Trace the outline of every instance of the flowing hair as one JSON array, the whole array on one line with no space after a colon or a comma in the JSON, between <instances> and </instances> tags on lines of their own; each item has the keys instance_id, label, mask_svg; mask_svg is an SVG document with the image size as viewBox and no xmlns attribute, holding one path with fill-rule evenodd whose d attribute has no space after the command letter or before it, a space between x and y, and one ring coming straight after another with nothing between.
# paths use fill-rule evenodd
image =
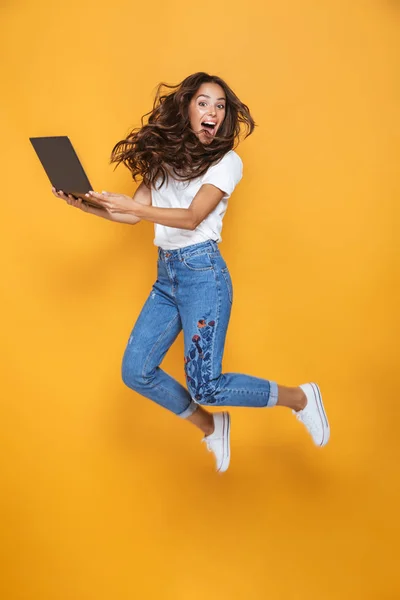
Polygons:
<instances>
[{"instance_id":1,"label":"flowing hair","mask_svg":"<svg viewBox=\"0 0 400 600\"><path fill-rule=\"evenodd\" d=\"M118 142L112 150L110 163L123 163L130 170L135 181L137 176L141 176L145 184L149 187L154 186L157 179L161 177L161 187L171 174L184 182L202 176L212 164L217 162L230 150L237 146L240 141L241 123L246 127L244 140L252 133L256 125L250 113L249 109L220 77L201 72L187 76L179 85L169 85L163 82L158 85L152 110L141 117L141 127L133 129L126 138ZM205 144L201 142L190 125L188 107L192 98L202 83L216 83L222 87L226 95L225 116L220 128L210 143ZM162 92L163 87L175 90L167 94ZM144 125L144 117L149 115L148 122Z\"/></svg>"}]
</instances>

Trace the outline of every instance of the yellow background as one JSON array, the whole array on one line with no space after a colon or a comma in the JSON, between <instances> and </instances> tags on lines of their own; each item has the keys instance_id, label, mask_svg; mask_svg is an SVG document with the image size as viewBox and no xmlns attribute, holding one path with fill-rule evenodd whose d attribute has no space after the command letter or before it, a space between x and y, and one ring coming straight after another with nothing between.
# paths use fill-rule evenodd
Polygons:
<instances>
[{"instance_id":1,"label":"yellow background","mask_svg":"<svg viewBox=\"0 0 400 600\"><path fill-rule=\"evenodd\" d=\"M1 262L2 337L1 436L1 597L5 600L101 600L106 599L213 600L400 599L398 566L399 502L399 375L397 314L399 305L398 64L398 2L351 0L194 3L179 0L142 4L118 1L107 4L87 0L63 2L6 1L2 6L2 67L1 126L2 135ZM200 443L201 432L124 386L120 374L122 356L133 325L155 279L156 255L151 222L132 227L89 216L57 200L29 141L29 136L69 135L95 188L132 194L136 188L127 169L108 165L111 149L151 108L157 82L177 83L199 69L222 76L249 107L259 127L237 150L244 162L244 178L230 200L220 248L231 270L235 297L224 357L224 370L251 374L289 385L318 381L333 431L327 448L317 448L289 410L233 409L231 468L221 477L214 472L213 458ZM163 367L184 384L182 333L164 360Z\"/></svg>"}]
</instances>

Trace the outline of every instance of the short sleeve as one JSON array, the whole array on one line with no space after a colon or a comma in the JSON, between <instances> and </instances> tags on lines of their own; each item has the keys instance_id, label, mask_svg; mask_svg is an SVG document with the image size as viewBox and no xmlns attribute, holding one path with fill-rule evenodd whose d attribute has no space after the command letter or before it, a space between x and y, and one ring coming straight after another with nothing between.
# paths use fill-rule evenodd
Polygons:
<instances>
[{"instance_id":1,"label":"short sleeve","mask_svg":"<svg viewBox=\"0 0 400 600\"><path fill-rule=\"evenodd\" d=\"M225 192L224 199L228 199L233 192L236 186L242 178L243 174L243 164L241 159L235 151L230 151L216 164L211 166L204 175L202 180L202 184L210 183L214 185L224 192Z\"/></svg>"}]
</instances>

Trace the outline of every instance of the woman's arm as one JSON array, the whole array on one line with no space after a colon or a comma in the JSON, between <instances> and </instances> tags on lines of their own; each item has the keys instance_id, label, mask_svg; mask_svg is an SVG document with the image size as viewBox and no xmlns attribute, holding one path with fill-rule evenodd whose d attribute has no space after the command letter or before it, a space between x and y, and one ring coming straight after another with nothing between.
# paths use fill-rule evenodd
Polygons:
<instances>
[{"instance_id":1,"label":"woman's arm","mask_svg":"<svg viewBox=\"0 0 400 600\"><path fill-rule=\"evenodd\" d=\"M88 205L88 208L86 212L112 221L134 225L140 222L143 219L133 214L115 212L111 213L104 208L99 208ZM144 206L151 206L151 189L144 185L143 180L134 193L133 198L135 201Z\"/></svg>"},{"instance_id":2,"label":"woman's arm","mask_svg":"<svg viewBox=\"0 0 400 600\"><path fill-rule=\"evenodd\" d=\"M90 191L88 196L94 198L112 214L111 220L133 223L144 220L174 228L194 230L218 204L226 193L214 184L208 183L202 185L200 189L195 195L188 208L168 208L151 206L151 189L140 187L142 194L137 196L141 201L136 201L136 194L133 199L126 195L107 192L101 193Z\"/></svg>"},{"instance_id":3,"label":"woman's arm","mask_svg":"<svg viewBox=\"0 0 400 600\"><path fill-rule=\"evenodd\" d=\"M224 192L212 184L203 184L188 208L162 208L151 206L140 206L133 209L134 213L141 219L167 226L175 228L194 230L216 207L223 197Z\"/></svg>"},{"instance_id":4,"label":"woman's arm","mask_svg":"<svg viewBox=\"0 0 400 600\"><path fill-rule=\"evenodd\" d=\"M141 216L136 218L171 227L183 229L194 229L191 211L185 207L184 209L178 208L165 208L150 206L137 206L134 210L135 214Z\"/></svg>"}]
</instances>

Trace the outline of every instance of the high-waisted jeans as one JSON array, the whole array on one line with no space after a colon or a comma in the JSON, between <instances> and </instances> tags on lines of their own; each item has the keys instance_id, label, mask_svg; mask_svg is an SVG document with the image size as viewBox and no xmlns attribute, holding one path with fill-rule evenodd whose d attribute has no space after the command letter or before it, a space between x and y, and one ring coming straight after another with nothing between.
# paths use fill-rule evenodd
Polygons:
<instances>
[{"instance_id":1,"label":"high-waisted jeans","mask_svg":"<svg viewBox=\"0 0 400 600\"><path fill-rule=\"evenodd\" d=\"M235 406L258 407L274 406L278 399L278 385L273 381L241 373L222 373L222 361L226 336L233 300L233 288L230 273L215 241L210 240L173 250L164 250L158 246L157 278L133 328L122 360L122 379L127 386L183 418L190 416L197 409L197 404L209 406ZM184 337L184 352L183 363L187 389L158 366L182 329Z\"/></svg>"}]
</instances>

